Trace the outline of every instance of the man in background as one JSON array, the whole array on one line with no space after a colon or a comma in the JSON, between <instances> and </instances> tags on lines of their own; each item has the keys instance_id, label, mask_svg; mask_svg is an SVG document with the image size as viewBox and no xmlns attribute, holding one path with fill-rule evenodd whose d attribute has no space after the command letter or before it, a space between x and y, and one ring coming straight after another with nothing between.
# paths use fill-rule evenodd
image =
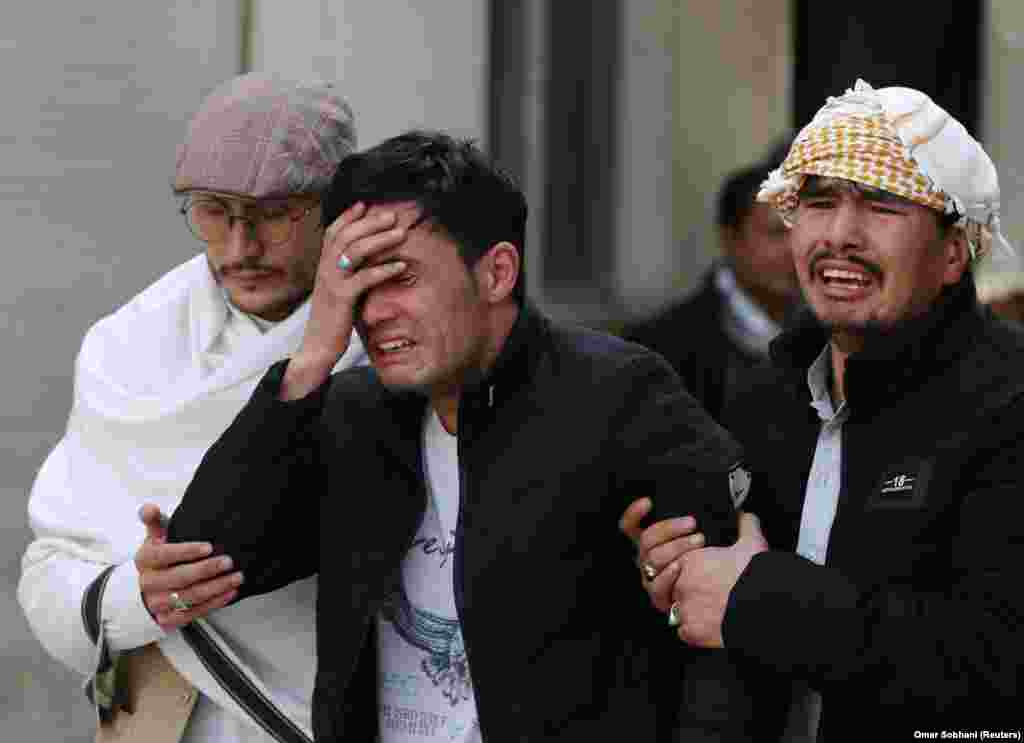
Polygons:
<instances>
[{"instance_id":1,"label":"man in background","mask_svg":"<svg viewBox=\"0 0 1024 743\"><path fill-rule=\"evenodd\" d=\"M792 140L788 137L776 144L762 161L728 175L718 194L716 212L718 243L722 256L705 275L698 292L625 331L625 336L662 354L681 376L688 389L717 420L739 378L754 365L767 358L768 344L778 333L799 296L785 227L771 206L754 202L757 191L772 169L782 161Z\"/></svg>"},{"instance_id":2,"label":"man in background","mask_svg":"<svg viewBox=\"0 0 1024 743\"><path fill-rule=\"evenodd\" d=\"M271 740L200 659L178 629L204 618L207 633L229 648L260 691L308 732L315 664L314 623L315 580L300 582L240 607L225 608L245 578L225 557L210 557L210 544L167 545L163 517L174 511L204 452L236 415L268 366L296 351L303 335L323 237L320 198L340 161L356 147L352 111L331 84L293 82L252 74L225 81L203 101L178 152L174 181L184 220L204 252L174 269L89 330L76 360L74 401L66 433L42 465L27 506L35 539L25 552L18 596L33 631L52 656L90 679L87 689L105 723L118 714L117 666L121 655L158 643L161 653L200 694L190 719L184 703L184 741L247 743ZM365 357L355 337L339 369ZM140 241L148 249L181 250Z\"/></svg>"}]
</instances>

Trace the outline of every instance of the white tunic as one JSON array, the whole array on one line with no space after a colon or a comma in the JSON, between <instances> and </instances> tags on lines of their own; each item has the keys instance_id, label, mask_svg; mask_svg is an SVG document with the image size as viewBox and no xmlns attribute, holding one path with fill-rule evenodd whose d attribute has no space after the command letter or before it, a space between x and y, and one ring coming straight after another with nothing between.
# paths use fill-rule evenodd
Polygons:
<instances>
[{"instance_id":1,"label":"white tunic","mask_svg":"<svg viewBox=\"0 0 1024 743\"><path fill-rule=\"evenodd\" d=\"M76 362L74 399L66 433L41 467L29 499L29 520L36 537L24 554L18 597L35 635L52 656L83 675L91 675L97 663L96 650L84 629L80 607L84 591L102 570L116 563L100 611L109 646L117 652L159 640L164 654L202 693L185 740L221 743L255 743L269 740L208 674L178 632L164 633L143 607L133 558L146 533L136 514L143 503L156 503L165 514L173 513L205 452L238 414L268 366L297 350L309 311L308 302L274 327L265 327L232 308L213 279L204 255L197 256L167 274L87 332ZM308 579L265 596L253 598L211 614L210 622L277 704L305 730L311 729L311 700L315 670L314 617L315 579ZM365 354L355 335L337 369L365 360Z\"/></svg>"}]
</instances>

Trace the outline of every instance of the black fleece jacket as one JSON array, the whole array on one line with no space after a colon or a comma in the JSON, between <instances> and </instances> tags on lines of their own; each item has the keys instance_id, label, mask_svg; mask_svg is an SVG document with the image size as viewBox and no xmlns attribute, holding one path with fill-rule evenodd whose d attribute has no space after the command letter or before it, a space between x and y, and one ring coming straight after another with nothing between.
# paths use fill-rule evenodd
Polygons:
<instances>
[{"instance_id":1,"label":"black fleece jacket","mask_svg":"<svg viewBox=\"0 0 1024 743\"><path fill-rule=\"evenodd\" d=\"M728 710L682 704L684 671L698 655L681 644L641 589L630 542L616 528L621 512L635 497L651 495L663 513L696 514L711 540L722 545L736 537L727 473L741 457L740 447L692 400L666 362L645 349L606 335L552 325L534 309L525 306L491 373L463 390L459 411L460 504L454 558L455 599L471 670L482 734L489 743L508 741L666 740L677 726L682 707L691 727L727 725ZM276 400L285 362L272 368L234 423L208 452L170 525L171 540L210 539L246 573L242 596L262 593L318 571L318 665L313 724L318 741L372 741L377 731L375 619L395 585L426 504L420 447L425 398L386 390L369 367L340 373L301 401Z\"/></svg>"},{"instance_id":2,"label":"black fleece jacket","mask_svg":"<svg viewBox=\"0 0 1024 743\"><path fill-rule=\"evenodd\" d=\"M807 482L821 420L811 408L805 373L827 342L826 333L809 318L773 342L774 366L738 396L724 421L746 447L757 486L747 506L760 516L773 551L755 557L731 594L722 633L731 655L768 674L752 687L765 713L757 727L771 740L789 706L773 673L806 680L823 695L822 733L827 740L911 740L915 731L1020 729L1024 631L1024 333L977 306L972 278L966 276L928 315L849 359L844 383L850 414L842 429L841 491L824 567L794 555ZM756 404L758 416L744 414Z\"/></svg>"}]
</instances>

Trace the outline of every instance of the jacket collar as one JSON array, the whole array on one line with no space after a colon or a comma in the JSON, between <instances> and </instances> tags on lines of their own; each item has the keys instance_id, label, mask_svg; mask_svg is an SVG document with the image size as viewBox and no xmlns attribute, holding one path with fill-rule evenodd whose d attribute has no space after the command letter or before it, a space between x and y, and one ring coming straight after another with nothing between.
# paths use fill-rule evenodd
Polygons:
<instances>
[{"instance_id":1,"label":"jacket collar","mask_svg":"<svg viewBox=\"0 0 1024 743\"><path fill-rule=\"evenodd\" d=\"M529 301L520 307L515 322L493 365L487 372L465 382L460 399L460 430L465 421L464 413L482 408L493 408L503 399L507 398L531 379L540 356L540 346L548 331L548 321ZM385 428L385 439L396 444L396 448L402 449L405 442L419 443L426 399L421 393L409 391L393 391L381 386L375 370L373 376L379 386L381 397L380 403L387 413L382 424ZM418 446L413 448L402 457L413 457L408 463L418 468Z\"/></svg>"},{"instance_id":2,"label":"jacket collar","mask_svg":"<svg viewBox=\"0 0 1024 743\"><path fill-rule=\"evenodd\" d=\"M475 379L468 380L463 389L462 398L481 400L489 407L493 407L500 400L508 397L531 379L540 356L539 347L548 330L547 319L529 302L525 302L520 308L515 322L506 341L490 369Z\"/></svg>"},{"instance_id":3,"label":"jacket collar","mask_svg":"<svg viewBox=\"0 0 1024 743\"><path fill-rule=\"evenodd\" d=\"M860 408L877 403L901 392L955 360L970 344L982 317L982 310L977 300L973 277L966 272L960 282L944 291L928 314L904 324L893 332L876 338L861 352L851 355L847 363L845 384L846 396L853 408ZM771 359L794 384L800 384L806 391L806 372L828 341L828 332L816 319L810 309L804 308L790 328L775 339L770 348Z\"/></svg>"}]
</instances>

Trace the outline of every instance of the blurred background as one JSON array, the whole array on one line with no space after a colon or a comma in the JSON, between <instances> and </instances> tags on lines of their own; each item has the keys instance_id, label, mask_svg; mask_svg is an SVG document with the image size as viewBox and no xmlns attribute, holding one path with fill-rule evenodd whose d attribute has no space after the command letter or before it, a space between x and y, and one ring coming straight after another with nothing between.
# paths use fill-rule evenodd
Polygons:
<instances>
[{"instance_id":1,"label":"blurred background","mask_svg":"<svg viewBox=\"0 0 1024 743\"><path fill-rule=\"evenodd\" d=\"M0 741L90 741L93 721L76 677L46 656L26 625L15 598L20 558L30 536L24 513L28 490L42 459L61 434L71 399L74 354L87 327L201 248L182 222L169 188L175 153L187 120L215 84L244 70L274 71L294 76L335 79L355 109L361 147L415 126L429 126L476 138L522 181L532 208L527 253L529 288L537 302L558 318L615 329L689 290L716 255L712 208L723 175L760 157L782 131L807 121L828 95L840 94L860 76L877 87L900 83L925 90L984 143L999 169L1003 190L1004 230L1015 244L1024 239L1024 147L1016 146L1024 109L1024 4L1016 0L838 4L798 0L521 0L172 0L143 2L36 0L5 9L0 27L0 220L8 269L0 271L0 329L5 371L0 408Z\"/></svg>"}]
</instances>

